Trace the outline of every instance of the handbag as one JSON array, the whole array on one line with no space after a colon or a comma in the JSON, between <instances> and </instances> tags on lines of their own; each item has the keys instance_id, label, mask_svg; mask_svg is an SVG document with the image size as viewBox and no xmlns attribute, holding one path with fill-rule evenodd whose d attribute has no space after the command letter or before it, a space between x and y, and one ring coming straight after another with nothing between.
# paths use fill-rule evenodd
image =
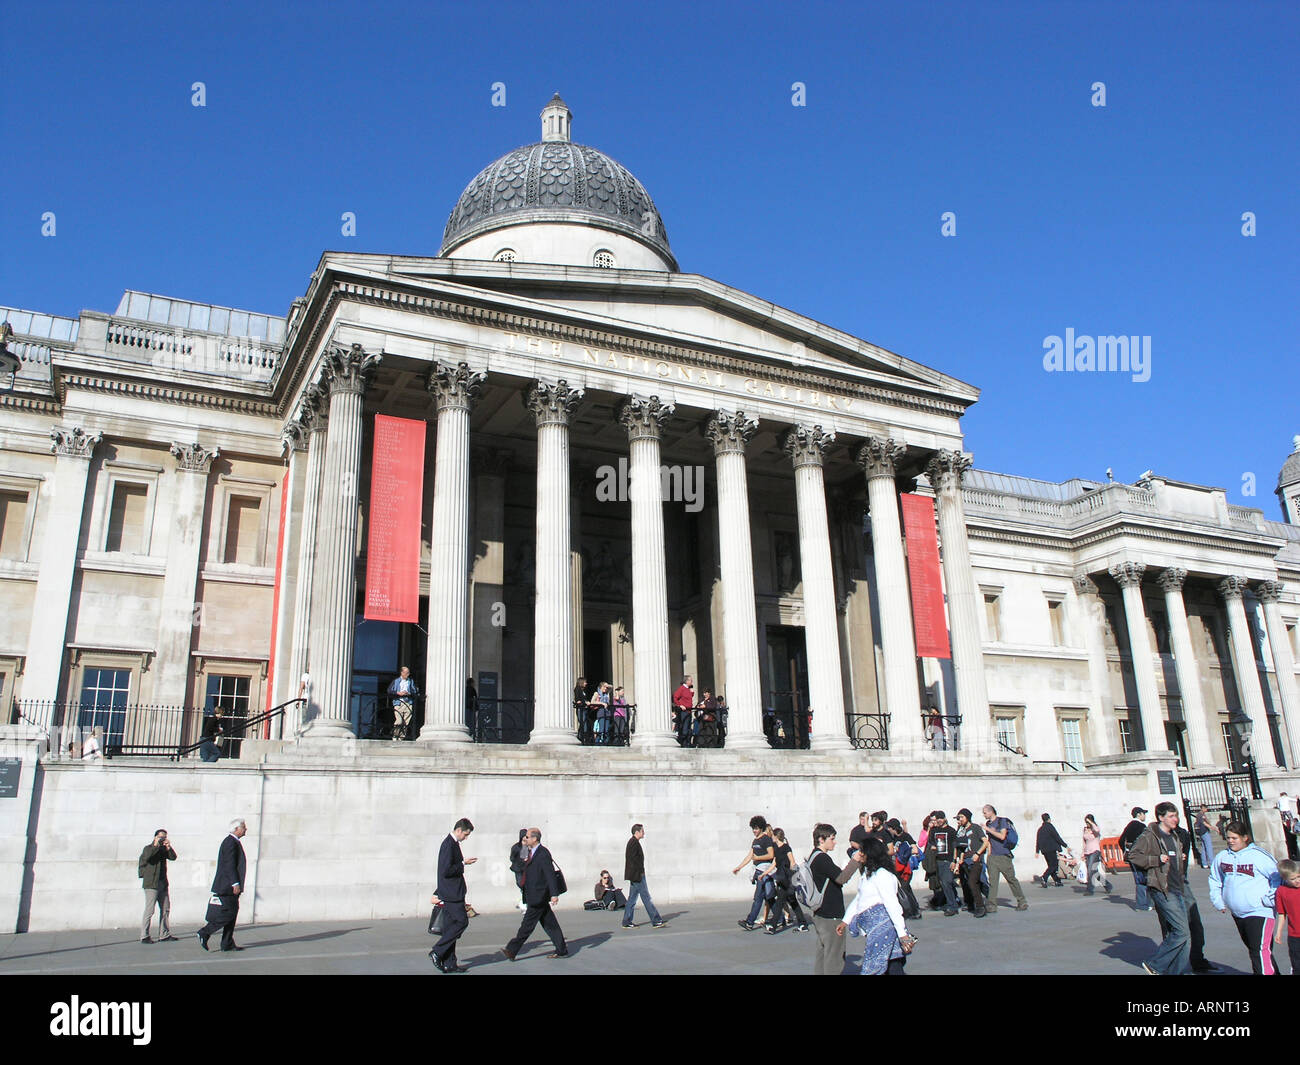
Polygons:
<instances>
[{"instance_id":1,"label":"handbag","mask_svg":"<svg viewBox=\"0 0 1300 1065\"><path fill-rule=\"evenodd\" d=\"M556 895L557 897L567 892L567 882L563 873L559 866L553 861L553 868L556 885Z\"/></svg>"},{"instance_id":2,"label":"handbag","mask_svg":"<svg viewBox=\"0 0 1300 1065\"><path fill-rule=\"evenodd\" d=\"M428 925L428 933L432 935L441 935L443 929L444 907L440 904L433 906Z\"/></svg>"}]
</instances>

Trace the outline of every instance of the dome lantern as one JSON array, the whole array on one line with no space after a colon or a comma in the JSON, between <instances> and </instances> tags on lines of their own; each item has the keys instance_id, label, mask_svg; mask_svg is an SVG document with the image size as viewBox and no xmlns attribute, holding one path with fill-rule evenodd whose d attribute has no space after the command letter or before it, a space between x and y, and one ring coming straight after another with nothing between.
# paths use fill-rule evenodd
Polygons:
<instances>
[{"instance_id":1,"label":"dome lantern","mask_svg":"<svg viewBox=\"0 0 1300 1065\"><path fill-rule=\"evenodd\" d=\"M542 142L560 141L567 142L571 139L572 113L557 91L541 113L542 125Z\"/></svg>"}]
</instances>

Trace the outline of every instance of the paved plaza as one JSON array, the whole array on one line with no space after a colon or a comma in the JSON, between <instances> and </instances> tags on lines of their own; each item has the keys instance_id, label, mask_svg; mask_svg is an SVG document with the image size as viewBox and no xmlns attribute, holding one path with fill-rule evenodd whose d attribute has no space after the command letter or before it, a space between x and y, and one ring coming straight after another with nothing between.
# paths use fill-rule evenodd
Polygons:
<instances>
[{"instance_id":1,"label":"paved plaza","mask_svg":"<svg viewBox=\"0 0 1300 1065\"><path fill-rule=\"evenodd\" d=\"M437 974L426 956L431 943L422 918L259 925L236 930L242 953L225 954L201 951L190 928L175 928L179 942L142 946L132 929L32 933L0 936L0 974L112 975L265 974ZM620 930L620 913L582 911L577 897L567 896L557 911L572 952L566 960L547 960L550 942L538 931L514 964L499 953L518 926L518 913L484 914L471 921L458 957L475 974L544 975L703 974L807 974L812 970L815 934L786 931L776 936L740 930L735 922L746 913L746 901L660 907L669 927L654 931L639 907L637 929ZM1150 954L1158 937L1155 914L1133 911L1131 876L1120 873L1112 896L1083 897L1079 886L1045 889L1027 883L1028 912L1003 911L979 921L965 913L951 919L930 911L912 927L921 940L907 967L908 974L1142 975L1138 962ZM1230 917L1210 910L1206 874L1193 869L1191 877L1207 931L1206 956L1226 974L1249 974L1249 961ZM849 939L849 965L861 959L856 940ZM1277 954L1282 972L1290 971L1284 946Z\"/></svg>"}]
</instances>

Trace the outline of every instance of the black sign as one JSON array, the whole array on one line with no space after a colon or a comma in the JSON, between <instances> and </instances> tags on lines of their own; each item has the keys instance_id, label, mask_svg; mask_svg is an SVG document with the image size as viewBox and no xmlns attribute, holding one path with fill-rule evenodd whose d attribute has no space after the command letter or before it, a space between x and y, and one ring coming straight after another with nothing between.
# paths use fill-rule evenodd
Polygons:
<instances>
[{"instance_id":1,"label":"black sign","mask_svg":"<svg viewBox=\"0 0 1300 1065\"><path fill-rule=\"evenodd\" d=\"M0 758L0 798L12 798L17 797L21 772L22 760L18 758Z\"/></svg>"},{"instance_id":2,"label":"black sign","mask_svg":"<svg viewBox=\"0 0 1300 1065\"><path fill-rule=\"evenodd\" d=\"M1162 795L1173 795L1177 794L1174 776L1174 772L1167 770L1157 771L1158 781L1158 792Z\"/></svg>"}]
</instances>

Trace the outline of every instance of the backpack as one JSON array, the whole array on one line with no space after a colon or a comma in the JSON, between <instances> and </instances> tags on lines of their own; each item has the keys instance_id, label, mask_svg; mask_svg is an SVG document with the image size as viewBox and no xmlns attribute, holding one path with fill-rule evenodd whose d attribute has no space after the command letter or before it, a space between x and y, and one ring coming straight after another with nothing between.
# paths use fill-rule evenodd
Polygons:
<instances>
[{"instance_id":1,"label":"backpack","mask_svg":"<svg viewBox=\"0 0 1300 1065\"><path fill-rule=\"evenodd\" d=\"M1019 841L1019 837L1013 822L1008 818L1002 818L1006 823L1006 836L1003 842L1009 851L1014 849L1017 845Z\"/></svg>"},{"instance_id":2,"label":"backpack","mask_svg":"<svg viewBox=\"0 0 1300 1065\"><path fill-rule=\"evenodd\" d=\"M826 884L824 883L820 889L816 887L816 882L810 863L817 852L813 852L809 857L799 863L791 878L797 899L802 906L815 910L821 906L824 896Z\"/></svg>"}]
</instances>

